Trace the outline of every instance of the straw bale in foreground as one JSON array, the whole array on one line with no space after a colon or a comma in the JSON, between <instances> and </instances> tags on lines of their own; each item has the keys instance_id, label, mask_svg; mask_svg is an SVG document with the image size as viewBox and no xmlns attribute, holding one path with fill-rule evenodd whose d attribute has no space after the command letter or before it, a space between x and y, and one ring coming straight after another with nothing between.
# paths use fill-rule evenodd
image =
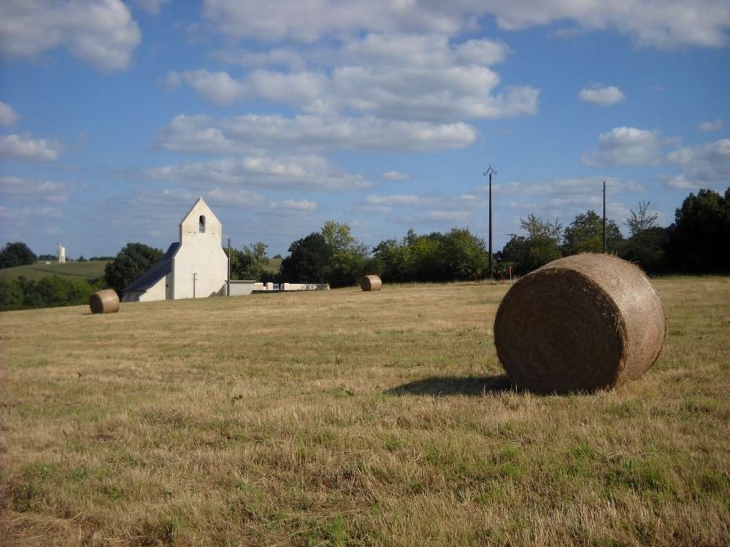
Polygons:
<instances>
[{"instance_id":1,"label":"straw bale in foreground","mask_svg":"<svg viewBox=\"0 0 730 547\"><path fill-rule=\"evenodd\" d=\"M494 335L497 354L507 373L519 386L538 393L562 393L610 388L640 376L656 361L661 351L666 333L666 317L660 300L645 274L636 266L613 256L598 254L582 254L556 260L523 277L511 287L499 307L495 320Z\"/></svg>"}]
</instances>

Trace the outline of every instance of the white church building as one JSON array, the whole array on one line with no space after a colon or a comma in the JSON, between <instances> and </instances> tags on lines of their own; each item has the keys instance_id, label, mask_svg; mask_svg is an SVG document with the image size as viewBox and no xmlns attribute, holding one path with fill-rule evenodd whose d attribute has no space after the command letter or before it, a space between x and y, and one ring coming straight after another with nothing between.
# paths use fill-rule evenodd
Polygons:
<instances>
[{"instance_id":1,"label":"white church building","mask_svg":"<svg viewBox=\"0 0 730 547\"><path fill-rule=\"evenodd\" d=\"M228 259L222 247L222 225L201 196L179 224L179 241L171 244L163 258L138 279L123 290L123 302L141 302L206 297L225 294L226 287Z\"/></svg>"}]
</instances>

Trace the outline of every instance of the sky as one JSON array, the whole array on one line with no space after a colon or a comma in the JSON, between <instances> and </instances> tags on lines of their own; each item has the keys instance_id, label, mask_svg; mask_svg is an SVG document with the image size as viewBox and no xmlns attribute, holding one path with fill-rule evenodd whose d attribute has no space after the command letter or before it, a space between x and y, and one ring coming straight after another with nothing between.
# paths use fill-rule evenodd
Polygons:
<instances>
[{"instance_id":1,"label":"sky","mask_svg":"<svg viewBox=\"0 0 730 547\"><path fill-rule=\"evenodd\" d=\"M419 234L463 228L488 239L488 166L493 166L493 250L499 250L530 213L566 225L589 208L601 213L603 180L607 186L607 212L626 234L625 220L646 200L662 225L670 225L684 198L703 187L722 192L730 185L730 0L376 0L345 2L333 0L129 0L3 0L0 4L0 244L23 240L36 254L55 253L59 242L71 258L113 255L131 241L164 249L178 238L178 224L201 195L223 223L223 240L238 248L260 241L268 245L269 255L286 254L290 243L320 229L327 219L349 224L354 236L371 247L388 238L402 238L411 227Z\"/></svg>"}]
</instances>

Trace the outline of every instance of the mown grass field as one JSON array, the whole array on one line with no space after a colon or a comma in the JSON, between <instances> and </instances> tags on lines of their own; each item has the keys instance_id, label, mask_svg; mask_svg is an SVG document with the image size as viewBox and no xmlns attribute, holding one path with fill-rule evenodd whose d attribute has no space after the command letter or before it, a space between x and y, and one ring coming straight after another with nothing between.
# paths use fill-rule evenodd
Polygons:
<instances>
[{"instance_id":1,"label":"mown grass field","mask_svg":"<svg viewBox=\"0 0 730 547\"><path fill-rule=\"evenodd\" d=\"M72 261L64 264L39 262L35 263L37 264L7 268L0 270L0 278L5 279L16 279L22 276L30 280L40 280L47 276L54 275L74 281L102 278L107 261L90 261L80 262Z\"/></svg>"},{"instance_id":2,"label":"mown grass field","mask_svg":"<svg viewBox=\"0 0 730 547\"><path fill-rule=\"evenodd\" d=\"M730 532L730 278L664 278L654 282L669 314L669 338L660 360L641 379L612 391L590 395L538 396L515 390L503 375L492 342L493 315L508 286L484 284L386 286L380 294L346 290L124 305L119 315L92 316L82 307L0 313L2 463L0 537L12 545L728 545Z\"/></svg>"}]
</instances>

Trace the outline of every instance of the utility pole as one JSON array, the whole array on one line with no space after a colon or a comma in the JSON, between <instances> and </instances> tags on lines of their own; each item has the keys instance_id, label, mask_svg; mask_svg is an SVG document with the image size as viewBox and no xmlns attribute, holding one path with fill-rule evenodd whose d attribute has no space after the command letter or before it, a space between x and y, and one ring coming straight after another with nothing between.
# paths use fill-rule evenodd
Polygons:
<instances>
[{"instance_id":1,"label":"utility pole","mask_svg":"<svg viewBox=\"0 0 730 547\"><path fill-rule=\"evenodd\" d=\"M603 180L603 220L602 224L603 232L603 253L605 254L607 251L607 247L606 224L606 184Z\"/></svg>"},{"instance_id":2,"label":"utility pole","mask_svg":"<svg viewBox=\"0 0 730 547\"><path fill-rule=\"evenodd\" d=\"M193 273L193 299L197 298L196 297L196 283L197 273Z\"/></svg>"},{"instance_id":3,"label":"utility pole","mask_svg":"<svg viewBox=\"0 0 730 547\"><path fill-rule=\"evenodd\" d=\"M488 273L490 278L493 278L492 259L492 234L493 230L492 211L492 176L498 173L489 165L487 170L483 174L483 176L489 176L489 225L488 248Z\"/></svg>"},{"instance_id":4,"label":"utility pole","mask_svg":"<svg viewBox=\"0 0 730 547\"><path fill-rule=\"evenodd\" d=\"M230 290L231 268L231 240L232 239L228 238L228 265L227 286L227 296L230 296Z\"/></svg>"}]
</instances>

